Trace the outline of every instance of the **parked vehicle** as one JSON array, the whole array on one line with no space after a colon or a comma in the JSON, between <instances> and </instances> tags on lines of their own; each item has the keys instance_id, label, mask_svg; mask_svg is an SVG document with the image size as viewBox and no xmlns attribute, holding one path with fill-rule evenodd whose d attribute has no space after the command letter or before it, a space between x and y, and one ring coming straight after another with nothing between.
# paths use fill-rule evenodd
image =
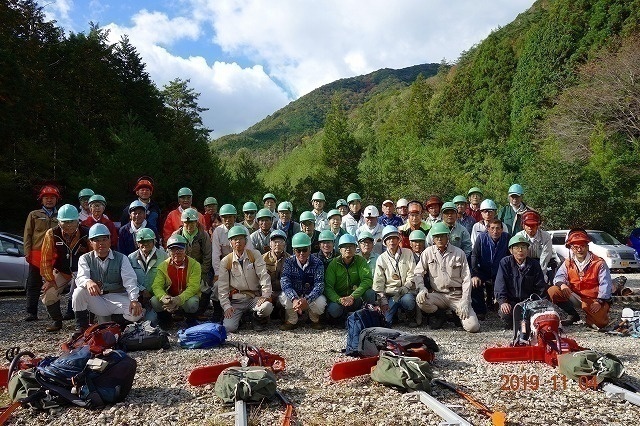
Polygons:
<instances>
[{"instance_id":1,"label":"parked vehicle","mask_svg":"<svg viewBox=\"0 0 640 426\"><path fill-rule=\"evenodd\" d=\"M589 246L590 251L596 255L604 259L610 269L619 269L636 270L640 269L640 255L633 249L623 244L615 238L606 232L595 230L587 230L587 233L591 239ZM565 247L566 236L570 230L555 230L553 231L548 231L552 237L552 244L560 259L563 260L569 257L569 249Z\"/></svg>"},{"instance_id":2,"label":"parked vehicle","mask_svg":"<svg viewBox=\"0 0 640 426\"><path fill-rule=\"evenodd\" d=\"M631 233L628 239L628 245L634 249L635 249L636 253L640 256L640 228L635 228Z\"/></svg>"},{"instance_id":3,"label":"parked vehicle","mask_svg":"<svg viewBox=\"0 0 640 426\"><path fill-rule=\"evenodd\" d=\"M28 273L28 264L24 256L23 237L18 235L4 232L0 232L0 289L25 289Z\"/></svg>"}]
</instances>

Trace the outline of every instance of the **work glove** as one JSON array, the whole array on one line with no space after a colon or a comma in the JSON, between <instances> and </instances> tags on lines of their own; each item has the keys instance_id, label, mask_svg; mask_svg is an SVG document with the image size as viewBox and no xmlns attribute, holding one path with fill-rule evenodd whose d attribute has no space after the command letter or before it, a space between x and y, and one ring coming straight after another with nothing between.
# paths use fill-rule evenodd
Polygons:
<instances>
[{"instance_id":1,"label":"work glove","mask_svg":"<svg viewBox=\"0 0 640 426\"><path fill-rule=\"evenodd\" d=\"M420 291L416 297L416 302L419 304L424 304L428 298L428 293L426 289L424 289Z\"/></svg>"},{"instance_id":2,"label":"work glove","mask_svg":"<svg viewBox=\"0 0 640 426\"><path fill-rule=\"evenodd\" d=\"M165 294L160 300L160 301L163 305L167 305L171 300L171 296L169 294Z\"/></svg>"},{"instance_id":3,"label":"work glove","mask_svg":"<svg viewBox=\"0 0 640 426\"><path fill-rule=\"evenodd\" d=\"M177 311L180 306L181 302L181 300L179 296L174 296L176 297L171 297L169 303L165 305L165 309L169 312L173 312Z\"/></svg>"},{"instance_id":4,"label":"work glove","mask_svg":"<svg viewBox=\"0 0 640 426\"><path fill-rule=\"evenodd\" d=\"M457 310L457 314L461 320L465 320L469 318L469 306L467 305L462 305L464 306L460 306Z\"/></svg>"}]
</instances>

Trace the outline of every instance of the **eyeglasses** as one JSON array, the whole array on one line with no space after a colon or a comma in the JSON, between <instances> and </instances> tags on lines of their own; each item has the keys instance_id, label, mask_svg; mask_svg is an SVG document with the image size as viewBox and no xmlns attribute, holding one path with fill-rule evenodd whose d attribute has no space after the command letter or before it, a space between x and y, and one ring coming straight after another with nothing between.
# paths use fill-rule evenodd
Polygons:
<instances>
[{"instance_id":1,"label":"eyeglasses","mask_svg":"<svg viewBox=\"0 0 640 426\"><path fill-rule=\"evenodd\" d=\"M296 248L294 249L295 253L305 253L309 251L309 248L307 247L303 247L305 248Z\"/></svg>"}]
</instances>

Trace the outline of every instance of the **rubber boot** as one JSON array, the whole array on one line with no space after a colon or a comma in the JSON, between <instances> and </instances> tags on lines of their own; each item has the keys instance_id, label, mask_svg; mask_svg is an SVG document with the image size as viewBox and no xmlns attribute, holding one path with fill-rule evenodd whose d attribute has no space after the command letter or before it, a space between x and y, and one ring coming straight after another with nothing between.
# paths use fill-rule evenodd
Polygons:
<instances>
[{"instance_id":1,"label":"rubber boot","mask_svg":"<svg viewBox=\"0 0 640 426\"><path fill-rule=\"evenodd\" d=\"M414 310L406 312L407 320L407 326L410 328L414 328L418 327L418 323L416 319L418 307L417 306Z\"/></svg>"},{"instance_id":2,"label":"rubber boot","mask_svg":"<svg viewBox=\"0 0 640 426\"><path fill-rule=\"evenodd\" d=\"M75 339L83 334L85 330L89 327L89 313L88 309L83 311L76 311L75 314L76 327L75 331L72 336L72 339Z\"/></svg>"},{"instance_id":3,"label":"rubber boot","mask_svg":"<svg viewBox=\"0 0 640 426\"><path fill-rule=\"evenodd\" d=\"M50 326L46 327L46 332L54 332L58 331L62 329L62 316L60 304L60 301L56 302L56 303L46 306L47 311L53 322Z\"/></svg>"},{"instance_id":4,"label":"rubber boot","mask_svg":"<svg viewBox=\"0 0 640 426\"><path fill-rule=\"evenodd\" d=\"M572 324L581 319L579 314L571 302L567 301L568 302L559 302L555 304L568 314L568 318L560 322L564 326L572 325Z\"/></svg>"},{"instance_id":5,"label":"rubber boot","mask_svg":"<svg viewBox=\"0 0 640 426\"><path fill-rule=\"evenodd\" d=\"M170 328L172 320L171 314L165 311L160 311L162 312L157 312L157 326L164 330L168 330Z\"/></svg>"},{"instance_id":6,"label":"rubber boot","mask_svg":"<svg viewBox=\"0 0 640 426\"><path fill-rule=\"evenodd\" d=\"M446 315L445 311L441 309L437 309L437 311L429 316L429 325L432 330L434 330L441 329L446 321Z\"/></svg>"},{"instance_id":7,"label":"rubber boot","mask_svg":"<svg viewBox=\"0 0 640 426\"><path fill-rule=\"evenodd\" d=\"M71 320L75 319L75 315L72 308L72 301L71 297L69 297L65 314L63 316L63 321Z\"/></svg>"},{"instance_id":8,"label":"rubber boot","mask_svg":"<svg viewBox=\"0 0 640 426\"><path fill-rule=\"evenodd\" d=\"M253 330L254 330L259 332L264 330L268 324L269 318L267 317L259 317L254 311L252 320Z\"/></svg>"}]
</instances>

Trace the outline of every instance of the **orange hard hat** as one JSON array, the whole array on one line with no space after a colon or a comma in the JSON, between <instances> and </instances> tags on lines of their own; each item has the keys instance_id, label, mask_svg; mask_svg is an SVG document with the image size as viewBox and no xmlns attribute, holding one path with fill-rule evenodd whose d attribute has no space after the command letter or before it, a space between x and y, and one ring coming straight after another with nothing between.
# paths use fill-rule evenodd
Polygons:
<instances>
[{"instance_id":1,"label":"orange hard hat","mask_svg":"<svg viewBox=\"0 0 640 426\"><path fill-rule=\"evenodd\" d=\"M436 196L432 196L428 198L425 203L425 208L427 209L432 205L439 205L441 208L443 204L443 203L442 199L440 197Z\"/></svg>"},{"instance_id":2,"label":"orange hard hat","mask_svg":"<svg viewBox=\"0 0 640 426\"><path fill-rule=\"evenodd\" d=\"M568 249L569 248L574 245L587 245L591 240L586 231L582 229L574 229L569 232L566 240L565 245Z\"/></svg>"},{"instance_id":3,"label":"orange hard hat","mask_svg":"<svg viewBox=\"0 0 640 426\"><path fill-rule=\"evenodd\" d=\"M522 223L526 225L539 225L541 222L541 218L539 213L530 209L522 214Z\"/></svg>"},{"instance_id":4,"label":"orange hard hat","mask_svg":"<svg viewBox=\"0 0 640 426\"><path fill-rule=\"evenodd\" d=\"M38 200L42 199L45 196L54 196L58 199L60 199L60 193L57 187L50 185L45 185L40 191L38 195Z\"/></svg>"}]
</instances>

